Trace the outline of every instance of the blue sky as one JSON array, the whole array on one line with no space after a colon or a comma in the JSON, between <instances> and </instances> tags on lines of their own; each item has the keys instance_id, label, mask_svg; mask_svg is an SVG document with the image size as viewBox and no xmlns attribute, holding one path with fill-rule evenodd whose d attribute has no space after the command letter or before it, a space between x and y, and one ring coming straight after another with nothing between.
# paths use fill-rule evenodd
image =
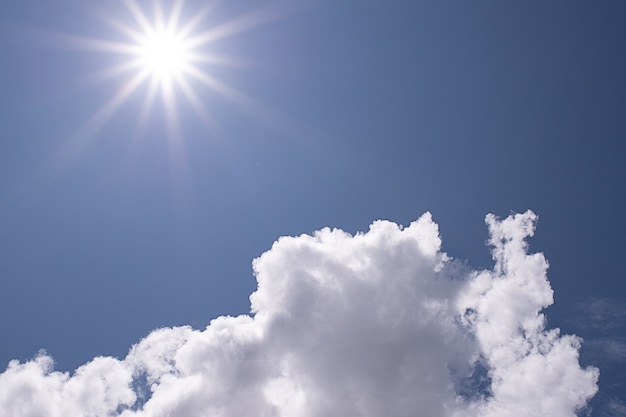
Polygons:
<instances>
[{"instance_id":1,"label":"blue sky","mask_svg":"<svg viewBox=\"0 0 626 417\"><path fill-rule=\"evenodd\" d=\"M295 6L285 1L235 1L216 3L198 27L199 33L232 21L235 31L202 46L202 52L228 57L232 62L200 64L202 70L239 94L224 93L188 78L208 117L199 116L179 89L173 88L181 134L168 134L167 109L156 99L143 127L138 122L149 86L143 83L108 120L95 129L85 128L88 122L134 73L98 78L102 71L124 61L122 55L78 46L71 39L127 40L104 17L133 24L123 3L60 0L0 5L1 142L0 149L0 361L3 367L13 359L28 361L44 348L62 371L70 371L100 355L124 358L130 347L157 328L186 325L201 329L218 316L249 313L249 295L258 287L250 264L282 236L296 236L330 226L350 232L365 231L374 220L385 219L407 226L428 210L439 227L444 251L471 269L493 268L484 216L490 212L502 218L531 209L539 216L535 237L529 238L530 252L544 252L555 303L546 310L548 326L583 338L581 364L600 368L599 391L592 403L594 416L624 415L626 408L622 379L626 357L626 304L621 253L626 244L624 185L626 66L624 50L626 6L618 2L500 3L344 1ZM185 1L181 21L192 18L207 2ZM138 2L149 16L152 4Z\"/></svg>"}]
</instances>

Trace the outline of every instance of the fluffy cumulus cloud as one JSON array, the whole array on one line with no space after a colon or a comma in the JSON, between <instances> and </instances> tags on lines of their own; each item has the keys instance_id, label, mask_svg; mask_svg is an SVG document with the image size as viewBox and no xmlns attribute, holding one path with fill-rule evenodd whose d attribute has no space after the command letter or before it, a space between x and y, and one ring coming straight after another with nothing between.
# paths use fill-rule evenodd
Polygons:
<instances>
[{"instance_id":1,"label":"fluffy cumulus cloud","mask_svg":"<svg viewBox=\"0 0 626 417\"><path fill-rule=\"evenodd\" d=\"M0 416L119 416L126 417L207 416L238 417L260 416L293 417L361 416L487 417L526 416L573 417L597 391L598 370L580 367L578 357L581 340L574 335L560 335L558 329L546 329L542 310L554 301L546 273L548 266L543 254L529 254L525 239L533 234L536 216L530 211L501 220L487 215L494 270L471 271L442 252L438 228L428 212L405 228L389 221L374 221L367 233L351 235L340 230L323 229L311 235L281 238L253 263L259 289L251 295L251 315L216 318L202 331L186 327L166 328L154 331L134 346L124 359L97 357L71 374L54 371L52 360L43 353L27 363L11 362L0 378Z\"/></svg>"}]
</instances>

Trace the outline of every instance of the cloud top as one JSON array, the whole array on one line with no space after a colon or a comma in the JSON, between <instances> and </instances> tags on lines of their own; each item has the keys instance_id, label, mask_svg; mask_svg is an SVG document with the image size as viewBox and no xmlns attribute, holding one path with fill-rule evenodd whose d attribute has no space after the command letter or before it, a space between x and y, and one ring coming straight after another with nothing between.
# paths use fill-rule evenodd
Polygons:
<instances>
[{"instance_id":1,"label":"cloud top","mask_svg":"<svg viewBox=\"0 0 626 417\"><path fill-rule=\"evenodd\" d=\"M580 338L559 334L558 329L547 330L541 310L552 303L552 290L546 276L548 264L542 254L528 254L526 238L533 234L537 217L530 211L500 220L490 214L487 218L495 267L489 271L468 270L442 252L438 228L428 212L405 228L389 221L374 221L368 232L351 235L340 230L326 228L309 235L280 238L271 249L252 262L259 288L251 296L251 315L216 318L202 331L184 327L157 329L132 348L124 360L100 356L70 374L53 371L53 360L44 353L23 364L13 360L0 376L0 416L178 416L277 416L324 417L335 414L368 417L390 416L467 417L540 416L573 417L597 391L598 369L579 367Z\"/></svg>"}]
</instances>

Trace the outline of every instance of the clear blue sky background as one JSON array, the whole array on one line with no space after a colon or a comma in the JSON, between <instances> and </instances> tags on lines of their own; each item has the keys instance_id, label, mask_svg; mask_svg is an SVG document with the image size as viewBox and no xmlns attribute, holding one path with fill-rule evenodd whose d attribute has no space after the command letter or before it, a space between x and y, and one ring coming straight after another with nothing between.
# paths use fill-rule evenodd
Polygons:
<instances>
[{"instance_id":1,"label":"clear blue sky background","mask_svg":"<svg viewBox=\"0 0 626 417\"><path fill-rule=\"evenodd\" d=\"M248 312L248 296L255 288L250 263L282 235L308 233L327 225L353 232L366 229L373 219L386 218L406 225L428 209L439 224L446 252L477 267L491 266L484 216L490 212L502 216L532 208L541 218L530 250L544 252L551 264L549 276L557 301L548 311L549 324L598 342L583 348L583 362L600 366L601 376L596 408L623 395L624 350L608 355L599 347L608 340L626 346L623 252L626 245L625 156L626 118L626 5L622 2L512 2L324 1L293 11L280 19L209 45L213 51L242 59L246 65L205 67L209 73L275 112L275 118L241 105L199 84L194 84L213 121L210 131L179 95L179 108L184 140L174 144L167 138L162 106L156 104L146 131L138 135L136 127L145 88L131 98L100 131L77 142L71 138L121 85L123 77L96 83L89 76L120 61L115 55L69 48L49 33L116 39L120 35L98 18L103 10L113 16L126 12L118 3L58 0L5 3L0 10L0 366L15 358L25 361L43 347L56 359L59 369L70 370L97 355L123 356L131 345L156 327L187 324L203 328L213 316ZM204 22L206 28L270 3L263 1L224 1ZM604 327L590 319L593 302L604 305ZM192 13L202 2L187 1L185 13Z\"/></svg>"}]
</instances>

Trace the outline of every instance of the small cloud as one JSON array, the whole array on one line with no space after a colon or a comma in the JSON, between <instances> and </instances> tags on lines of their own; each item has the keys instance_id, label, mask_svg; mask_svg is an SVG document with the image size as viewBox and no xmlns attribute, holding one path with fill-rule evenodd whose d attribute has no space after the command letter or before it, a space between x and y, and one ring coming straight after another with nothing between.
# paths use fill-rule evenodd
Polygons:
<instances>
[{"instance_id":1,"label":"small cloud","mask_svg":"<svg viewBox=\"0 0 626 417\"><path fill-rule=\"evenodd\" d=\"M592 338L585 340L585 348L589 350L593 358L595 363L604 362L626 362L626 339L619 337L617 338Z\"/></svg>"},{"instance_id":2,"label":"small cloud","mask_svg":"<svg viewBox=\"0 0 626 417\"><path fill-rule=\"evenodd\" d=\"M579 327L585 329L592 329L605 332L617 329L626 329L626 303L622 303L608 298L593 298L585 301L580 307L582 314L575 320L575 324Z\"/></svg>"},{"instance_id":3,"label":"small cloud","mask_svg":"<svg viewBox=\"0 0 626 417\"><path fill-rule=\"evenodd\" d=\"M234 416L323 417L338 415L367 417L419 415L434 417L505 417L537 415L568 417L583 409L597 390L598 369L579 366L580 339L573 335L560 335L558 329L546 329L542 310L553 302L553 294L546 275L548 264L542 254L528 254L526 240L534 231L536 216L531 211L501 220L491 215L487 217L495 269L471 271L442 252L438 227L428 212L406 228L388 221L375 221L367 232L354 235L329 227L308 235L280 238L271 249L252 262L259 288L251 295L251 315L217 317L202 332L187 326L158 329L132 347L125 359L97 357L71 374L54 371L51 358L44 353L25 363L12 361L0 378L0 417L85 415L130 417L201 416Z\"/></svg>"},{"instance_id":4,"label":"small cloud","mask_svg":"<svg viewBox=\"0 0 626 417\"><path fill-rule=\"evenodd\" d=\"M613 399L608 401L606 405L602 408L601 417L621 417L626 416L626 405L621 401L617 399Z\"/></svg>"}]
</instances>

